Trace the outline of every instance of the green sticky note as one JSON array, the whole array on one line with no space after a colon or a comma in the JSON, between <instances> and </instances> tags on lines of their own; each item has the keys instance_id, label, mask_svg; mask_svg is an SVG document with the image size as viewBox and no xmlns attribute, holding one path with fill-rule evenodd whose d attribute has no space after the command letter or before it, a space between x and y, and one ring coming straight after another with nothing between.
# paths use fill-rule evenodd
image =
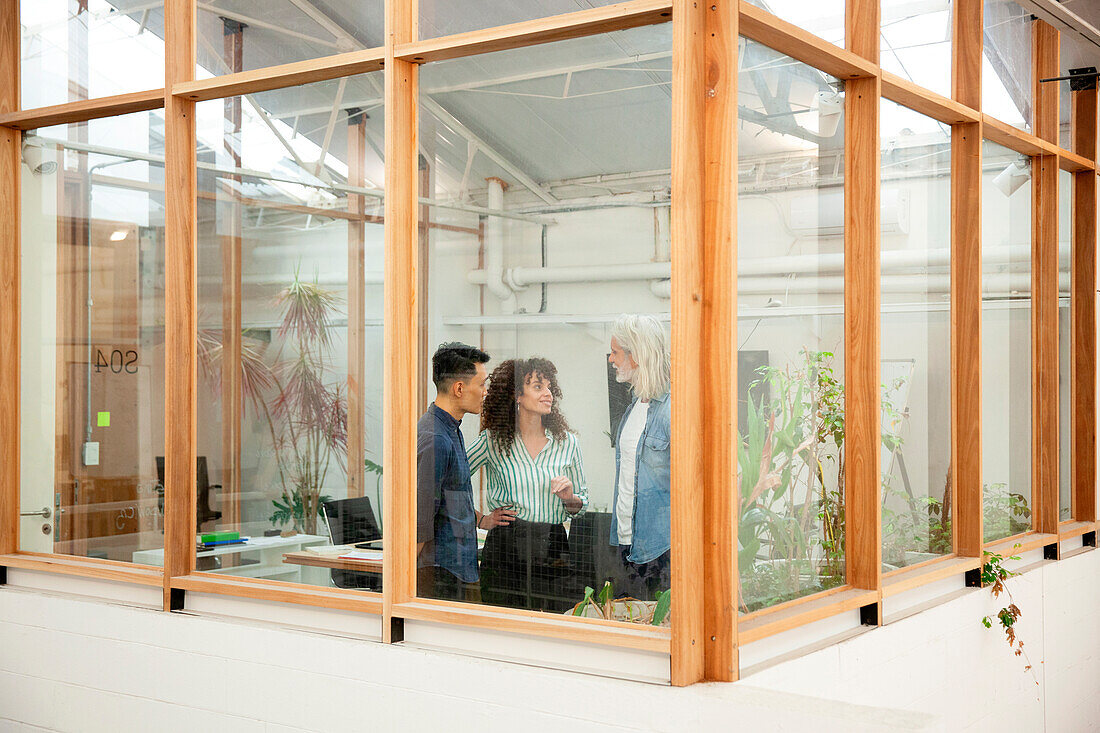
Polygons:
<instances>
[{"instance_id":1,"label":"green sticky note","mask_svg":"<svg viewBox=\"0 0 1100 733\"><path fill-rule=\"evenodd\" d=\"M101 411L97 413L97 427L110 427L110 412Z\"/></svg>"}]
</instances>

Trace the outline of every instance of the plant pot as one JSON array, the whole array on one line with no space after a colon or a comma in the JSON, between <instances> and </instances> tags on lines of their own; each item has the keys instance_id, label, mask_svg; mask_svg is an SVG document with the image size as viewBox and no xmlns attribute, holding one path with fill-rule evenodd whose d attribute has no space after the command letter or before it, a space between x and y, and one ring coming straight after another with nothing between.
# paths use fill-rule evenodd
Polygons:
<instances>
[{"instance_id":1,"label":"plant pot","mask_svg":"<svg viewBox=\"0 0 1100 733\"><path fill-rule=\"evenodd\" d=\"M611 601L611 618L616 621L641 624L647 624L651 622L657 601L643 601L629 597ZM578 607L585 605L579 616L585 618L605 619L604 615L597 604L582 602L565 612L565 615L575 615ZM669 627L671 623L671 611L660 626Z\"/></svg>"}]
</instances>

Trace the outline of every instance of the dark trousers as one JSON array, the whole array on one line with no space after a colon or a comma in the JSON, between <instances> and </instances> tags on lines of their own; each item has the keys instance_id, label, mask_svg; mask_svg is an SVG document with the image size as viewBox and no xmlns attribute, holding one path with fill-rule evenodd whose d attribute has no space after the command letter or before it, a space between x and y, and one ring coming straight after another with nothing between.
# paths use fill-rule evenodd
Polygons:
<instances>
[{"instance_id":1,"label":"dark trousers","mask_svg":"<svg viewBox=\"0 0 1100 733\"><path fill-rule=\"evenodd\" d=\"M564 612L581 599L576 592L570 593L568 580L573 574L567 535L562 524L539 523L516 520L512 524L498 526L489 531L484 547L480 571L482 601L487 604L525 609Z\"/></svg>"},{"instance_id":2,"label":"dark trousers","mask_svg":"<svg viewBox=\"0 0 1100 733\"><path fill-rule=\"evenodd\" d=\"M623 586L614 589L616 597L630 596L639 600L655 600L657 595L671 587L670 550L646 563L633 563L628 558L631 546L620 545L620 555L623 566Z\"/></svg>"},{"instance_id":3,"label":"dark trousers","mask_svg":"<svg viewBox=\"0 0 1100 733\"><path fill-rule=\"evenodd\" d=\"M437 566L418 567L417 574L417 597L476 603L480 603L480 586L476 583L465 583L452 573L444 568Z\"/></svg>"}]
</instances>

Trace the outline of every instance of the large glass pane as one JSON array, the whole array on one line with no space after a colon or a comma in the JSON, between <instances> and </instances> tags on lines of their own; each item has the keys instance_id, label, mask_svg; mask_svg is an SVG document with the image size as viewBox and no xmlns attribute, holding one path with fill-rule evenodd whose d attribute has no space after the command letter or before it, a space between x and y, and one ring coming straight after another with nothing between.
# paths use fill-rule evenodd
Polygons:
<instances>
[{"instance_id":1,"label":"large glass pane","mask_svg":"<svg viewBox=\"0 0 1100 733\"><path fill-rule=\"evenodd\" d=\"M843 46L845 42L845 0L821 0L811 3L800 0L749 0L750 4L761 8L784 20L793 24L839 46Z\"/></svg>"},{"instance_id":2,"label":"large glass pane","mask_svg":"<svg viewBox=\"0 0 1100 733\"><path fill-rule=\"evenodd\" d=\"M1032 64L1033 14L1011 0L984 0L984 50L982 76L982 98L983 112L1011 125L1030 131L1033 117Z\"/></svg>"},{"instance_id":3,"label":"large glass pane","mask_svg":"<svg viewBox=\"0 0 1100 733\"><path fill-rule=\"evenodd\" d=\"M1059 75L1069 75L1072 70L1096 67L1096 46L1079 35L1063 30L1060 34L1060 64ZM1078 152L1073 138L1074 128L1073 101L1075 94L1069 81L1057 82L1059 90L1059 145L1065 149Z\"/></svg>"},{"instance_id":4,"label":"large glass pane","mask_svg":"<svg viewBox=\"0 0 1100 733\"><path fill-rule=\"evenodd\" d=\"M911 565L952 552L951 460L950 223L950 127L902 106L883 100L881 110L882 283L881 364L882 447L881 451L883 563L892 567Z\"/></svg>"},{"instance_id":5,"label":"large glass pane","mask_svg":"<svg viewBox=\"0 0 1100 733\"><path fill-rule=\"evenodd\" d=\"M198 217L199 401L198 570L297 582L327 587L377 590L381 588L382 360L382 273L383 269L382 184L383 117L380 73L239 98L204 102L197 106L199 181ZM370 100L362 106L342 107L343 99Z\"/></svg>"},{"instance_id":6,"label":"large glass pane","mask_svg":"<svg viewBox=\"0 0 1100 733\"><path fill-rule=\"evenodd\" d=\"M1074 507L1072 495L1072 469L1073 463L1072 428L1073 424L1072 377L1072 339L1071 296L1073 218L1073 176L1063 169L1059 172L1058 303L1059 393L1059 520L1068 520L1074 518Z\"/></svg>"},{"instance_id":7,"label":"large glass pane","mask_svg":"<svg viewBox=\"0 0 1100 733\"><path fill-rule=\"evenodd\" d=\"M164 87L163 0L20 0L22 107L26 109L103 96Z\"/></svg>"},{"instance_id":8,"label":"large glass pane","mask_svg":"<svg viewBox=\"0 0 1100 733\"><path fill-rule=\"evenodd\" d=\"M614 4L617 0L525 0L519 3L512 0L418 0L420 38L431 38L543 18L586 9Z\"/></svg>"},{"instance_id":9,"label":"large glass pane","mask_svg":"<svg viewBox=\"0 0 1100 733\"><path fill-rule=\"evenodd\" d=\"M835 78L743 38L738 93L740 128L738 139L738 431L740 611L749 612L844 583L844 302L843 95Z\"/></svg>"},{"instance_id":10,"label":"large glass pane","mask_svg":"<svg viewBox=\"0 0 1100 733\"><path fill-rule=\"evenodd\" d=\"M164 125L160 114L144 113L49 129L25 136L21 168L22 230L20 461L21 512L43 511L20 519L20 549L152 564L163 546L163 495L156 471L156 457L164 452L164 394Z\"/></svg>"},{"instance_id":11,"label":"large glass pane","mask_svg":"<svg viewBox=\"0 0 1100 733\"><path fill-rule=\"evenodd\" d=\"M670 585L671 432L669 194L671 158L671 26L662 25L424 66L421 73L421 192L427 200L420 229L428 236L420 263L427 293L419 316L427 337L420 361L424 412L418 427L418 491L419 595L646 624L670 622L664 611ZM449 341L469 345L440 350ZM608 594L611 604L591 603Z\"/></svg>"},{"instance_id":12,"label":"large glass pane","mask_svg":"<svg viewBox=\"0 0 1100 733\"><path fill-rule=\"evenodd\" d=\"M198 2L196 17L198 76L218 75L319 58L330 55L384 45L384 0L217 0ZM344 103L353 104L359 100L347 99Z\"/></svg>"},{"instance_id":13,"label":"large glass pane","mask_svg":"<svg viewBox=\"0 0 1100 733\"><path fill-rule=\"evenodd\" d=\"M915 3L910 0L881 0L881 64L884 70L889 71L942 95L951 97L951 85L953 0L937 0Z\"/></svg>"},{"instance_id":14,"label":"large glass pane","mask_svg":"<svg viewBox=\"0 0 1100 733\"><path fill-rule=\"evenodd\" d=\"M1031 407L1031 244L1032 232L1030 159L989 141L983 142L982 217L982 416L982 455L984 539L989 542L1026 531L1031 527L1032 416Z\"/></svg>"}]
</instances>

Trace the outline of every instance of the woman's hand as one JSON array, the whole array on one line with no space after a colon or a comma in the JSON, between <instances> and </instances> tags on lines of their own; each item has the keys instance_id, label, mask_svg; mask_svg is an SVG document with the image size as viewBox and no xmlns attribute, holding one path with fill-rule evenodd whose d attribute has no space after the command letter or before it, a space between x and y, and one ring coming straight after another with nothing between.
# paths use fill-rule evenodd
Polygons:
<instances>
[{"instance_id":1,"label":"woman's hand","mask_svg":"<svg viewBox=\"0 0 1100 733\"><path fill-rule=\"evenodd\" d=\"M579 511L583 505L582 499L574 494L574 487L572 481L567 477L563 475L552 478L550 485L551 492L559 498L570 513L575 513Z\"/></svg>"},{"instance_id":2,"label":"woman's hand","mask_svg":"<svg viewBox=\"0 0 1100 733\"><path fill-rule=\"evenodd\" d=\"M490 530L498 526L506 525L512 523L516 518L516 511L510 507L499 507L491 512L483 515L477 524L478 528Z\"/></svg>"}]
</instances>

